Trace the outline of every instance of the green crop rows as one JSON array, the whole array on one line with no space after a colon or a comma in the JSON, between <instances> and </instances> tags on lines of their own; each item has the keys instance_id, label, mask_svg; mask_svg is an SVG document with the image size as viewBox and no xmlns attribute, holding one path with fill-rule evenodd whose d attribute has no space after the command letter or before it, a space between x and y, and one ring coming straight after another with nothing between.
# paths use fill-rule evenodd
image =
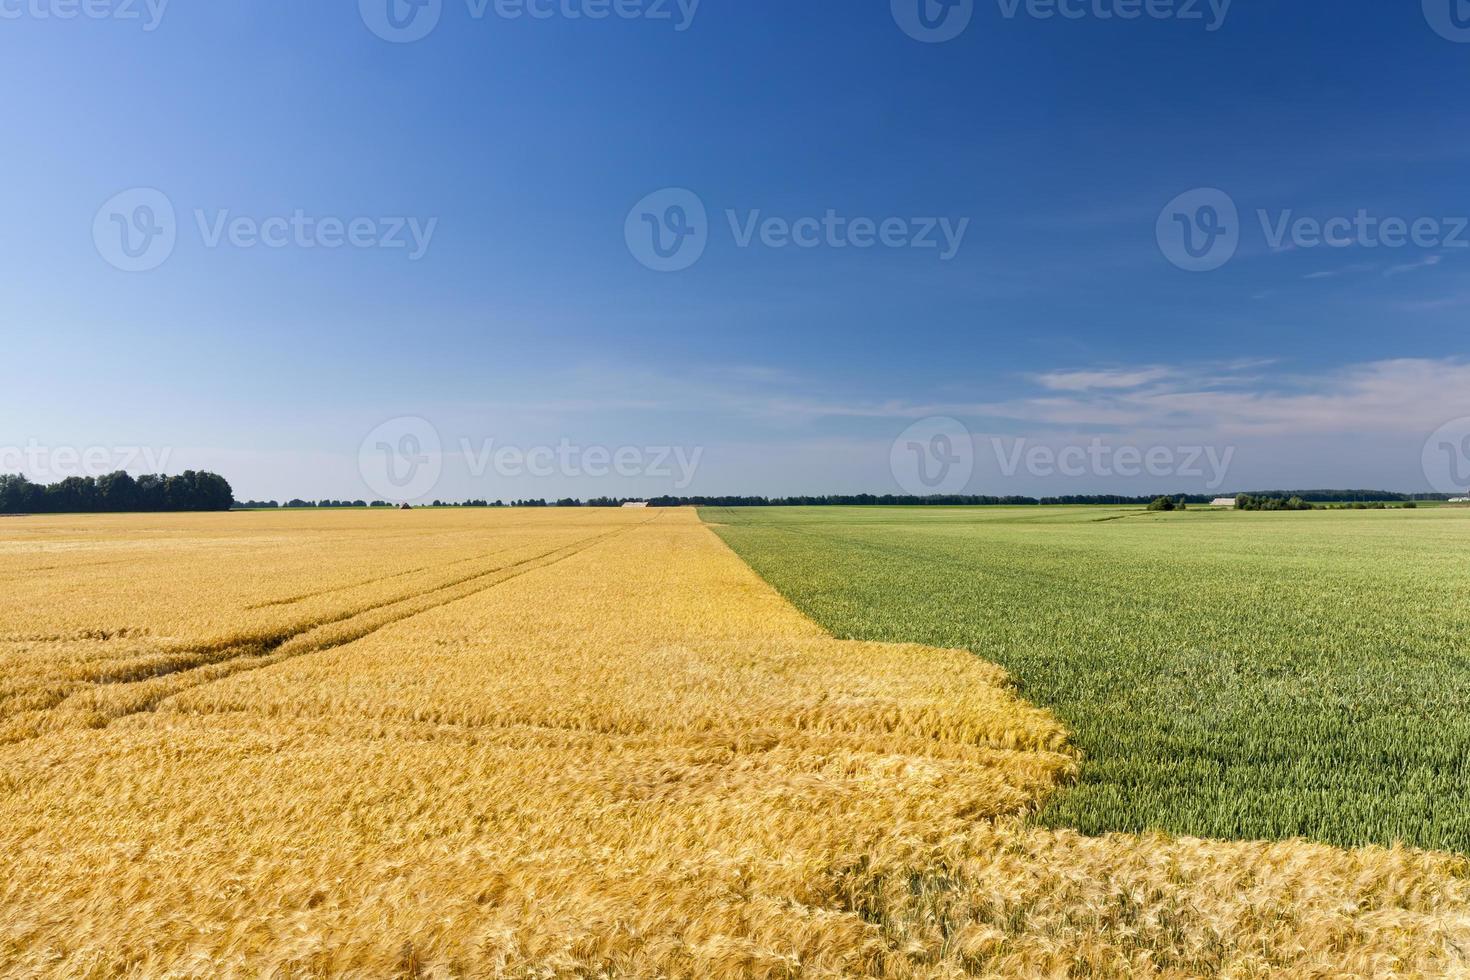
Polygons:
<instances>
[{"instance_id":1,"label":"green crop rows","mask_svg":"<svg viewBox=\"0 0 1470 980\"><path fill-rule=\"evenodd\" d=\"M1088 832L1156 830L1224 838L1306 838L1342 845L1398 842L1470 853L1470 510L1143 514L1135 508L842 508L707 510L702 514L734 549L797 606L840 637L908 641L968 649L1009 669L1027 698L1056 712L1070 727L1085 758L1081 783L1058 797L1039 819Z\"/></svg>"}]
</instances>

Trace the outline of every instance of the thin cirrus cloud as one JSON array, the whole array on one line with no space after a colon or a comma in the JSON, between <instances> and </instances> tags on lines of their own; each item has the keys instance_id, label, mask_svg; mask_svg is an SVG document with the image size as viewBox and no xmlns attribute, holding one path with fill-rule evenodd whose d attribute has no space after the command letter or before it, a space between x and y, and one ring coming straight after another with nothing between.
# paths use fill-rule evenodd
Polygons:
<instances>
[{"instance_id":1,"label":"thin cirrus cloud","mask_svg":"<svg viewBox=\"0 0 1470 980\"><path fill-rule=\"evenodd\" d=\"M1055 371L1032 376L1034 380L1044 388L1055 391L1084 391L1102 389L1131 389L1169 378L1174 373L1174 369L1160 366L1129 369L1114 369L1067 371Z\"/></svg>"},{"instance_id":2,"label":"thin cirrus cloud","mask_svg":"<svg viewBox=\"0 0 1470 980\"><path fill-rule=\"evenodd\" d=\"M1430 255L1419 261L1399 264L1391 266L1384 271L1385 277L1391 277L1414 271L1439 265L1442 261L1442 255Z\"/></svg>"},{"instance_id":3,"label":"thin cirrus cloud","mask_svg":"<svg viewBox=\"0 0 1470 980\"><path fill-rule=\"evenodd\" d=\"M1397 359L1351 364L1315 374L1293 374L1268 359L1246 359L1225 363L1067 368L1024 376L1032 389L1002 400L882 397L865 400L823 396L799 378L750 372L698 379L641 373L635 412L723 417L735 430L801 438L804 430L839 422L874 425L876 431L929 416L953 416L975 426L1002 425L1011 431L1040 434L1064 428L1107 432L1122 439L1138 433L1167 431L1199 437L1284 434L1349 436L1366 433L1416 437L1454 418L1470 416L1470 361L1459 359ZM518 404L519 412L547 412L569 423L573 417L628 413L630 402L610 395L606 402L590 391L586 399L540 404L531 399Z\"/></svg>"},{"instance_id":4,"label":"thin cirrus cloud","mask_svg":"<svg viewBox=\"0 0 1470 980\"><path fill-rule=\"evenodd\" d=\"M1348 365L1321 374L1299 375L1267 370L1271 362L1255 360L1227 364L1062 370L1031 376L1036 392L1003 401L953 401L885 400L866 403L832 402L796 397L747 399L728 393L723 403L747 416L774 413L811 422L827 418L911 419L949 414L967 421L1000 420L1017 429L1041 431L1062 427L1110 430L1119 435L1170 430L1200 435L1293 434L1349 435L1364 433L1417 436L1455 418L1470 416L1470 362L1457 359L1395 359Z\"/></svg>"},{"instance_id":5,"label":"thin cirrus cloud","mask_svg":"<svg viewBox=\"0 0 1470 980\"><path fill-rule=\"evenodd\" d=\"M1470 363L1454 359L1395 359L1352 365L1313 376L1280 375L1232 384L1230 374L1174 369L1157 382L1146 382L1130 387L1096 388L1061 397L1046 395L987 406L990 413L1017 421L1055 425L1085 425L1143 429L1174 428L1204 433L1239 434L1303 433L1350 434L1366 432L1417 435L1455 418L1470 415Z\"/></svg>"}]
</instances>

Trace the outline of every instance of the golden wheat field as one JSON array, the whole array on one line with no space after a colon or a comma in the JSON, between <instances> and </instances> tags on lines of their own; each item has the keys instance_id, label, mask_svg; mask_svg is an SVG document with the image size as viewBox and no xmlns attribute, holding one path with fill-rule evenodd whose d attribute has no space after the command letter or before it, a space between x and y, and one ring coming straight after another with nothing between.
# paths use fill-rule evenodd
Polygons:
<instances>
[{"instance_id":1,"label":"golden wheat field","mask_svg":"<svg viewBox=\"0 0 1470 980\"><path fill-rule=\"evenodd\" d=\"M1001 671L965 652L833 640L781 599L689 512L552 509L26 518L0 522L0 976L17 977L796 977L1458 975L1470 968L1470 869L1460 857L1417 852L1078 834L1031 827L1024 817L1083 766L1056 720L1016 698Z\"/></svg>"}]
</instances>

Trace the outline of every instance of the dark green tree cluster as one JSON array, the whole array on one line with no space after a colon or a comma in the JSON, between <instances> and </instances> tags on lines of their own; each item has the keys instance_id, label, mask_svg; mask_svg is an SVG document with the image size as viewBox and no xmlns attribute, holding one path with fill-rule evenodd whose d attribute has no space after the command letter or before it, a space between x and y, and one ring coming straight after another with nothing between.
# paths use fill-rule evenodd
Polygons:
<instances>
[{"instance_id":1,"label":"dark green tree cluster","mask_svg":"<svg viewBox=\"0 0 1470 980\"><path fill-rule=\"evenodd\" d=\"M72 477L49 485L33 483L22 475L0 475L0 514L228 511L234 503L232 488L222 476L206 472L189 470L175 476L149 475L135 477L121 471L97 477Z\"/></svg>"},{"instance_id":2,"label":"dark green tree cluster","mask_svg":"<svg viewBox=\"0 0 1470 980\"><path fill-rule=\"evenodd\" d=\"M1236 509L1240 511L1306 511L1316 509L1314 505L1299 496L1286 497L1267 497L1248 494L1242 494L1236 497Z\"/></svg>"}]
</instances>

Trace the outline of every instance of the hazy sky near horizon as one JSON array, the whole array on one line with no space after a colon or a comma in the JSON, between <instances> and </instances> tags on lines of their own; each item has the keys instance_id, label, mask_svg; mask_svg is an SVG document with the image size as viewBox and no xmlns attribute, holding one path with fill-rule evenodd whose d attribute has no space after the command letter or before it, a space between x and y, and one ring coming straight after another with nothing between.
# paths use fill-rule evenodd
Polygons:
<instances>
[{"instance_id":1,"label":"hazy sky near horizon","mask_svg":"<svg viewBox=\"0 0 1470 980\"><path fill-rule=\"evenodd\" d=\"M242 497L485 497L959 490L1000 494L1183 491L1346 485L1425 491L1470 483L1470 125L1470 1L1212 0L743 0L223 0L0 0L3 159L0 302L6 369L0 392L0 469L52 480L86 468L218 469Z\"/></svg>"}]
</instances>

